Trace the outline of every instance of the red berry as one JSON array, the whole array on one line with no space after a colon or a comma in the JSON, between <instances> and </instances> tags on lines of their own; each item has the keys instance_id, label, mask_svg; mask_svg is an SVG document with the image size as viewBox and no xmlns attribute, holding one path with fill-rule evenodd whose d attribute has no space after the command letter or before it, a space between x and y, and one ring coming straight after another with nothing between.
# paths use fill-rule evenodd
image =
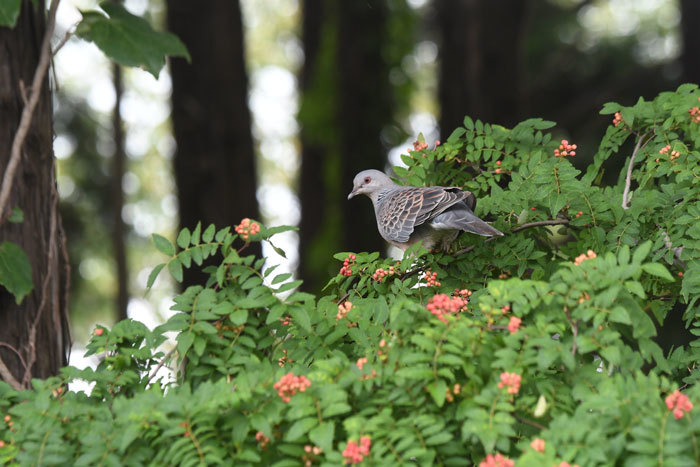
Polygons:
<instances>
[{"instance_id":1,"label":"red berry","mask_svg":"<svg viewBox=\"0 0 700 467\"><path fill-rule=\"evenodd\" d=\"M93 333L96 336L100 336L104 333L104 329L100 328L96 328Z\"/></svg>"}]
</instances>

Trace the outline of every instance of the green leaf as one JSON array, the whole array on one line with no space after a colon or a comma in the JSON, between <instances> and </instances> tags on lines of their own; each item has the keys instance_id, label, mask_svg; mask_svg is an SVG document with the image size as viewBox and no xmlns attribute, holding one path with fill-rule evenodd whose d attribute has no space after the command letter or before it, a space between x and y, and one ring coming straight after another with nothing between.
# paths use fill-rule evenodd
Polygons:
<instances>
[{"instance_id":1,"label":"green leaf","mask_svg":"<svg viewBox=\"0 0 700 467\"><path fill-rule=\"evenodd\" d=\"M163 263L158 265L153 269L149 275L147 282L146 288L149 289L152 287L156 279L161 271L165 265L165 263Z\"/></svg>"},{"instance_id":2,"label":"green leaf","mask_svg":"<svg viewBox=\"0 0 700 467\"><path fill-rule=\"evenodd\" d=\"M168 269L172 277L178 282L182 282L183 278L183 270L181 262L176 258L175 258L168 263Z\"/></svg>"},{"instance_id":3,"label":"green leaf","mask_svg":"<svg viewBox=\"0 0 700 467\"><path fill-rule=\"evenodd\" d=\"M11 212L10 216L8 217L8 221L12 223L22 223L24 220L24 214L22 210L18 207L14 207Z\"/></svg>"},{"instance_id":4,"label":"green leaf","mask_svg":"<svg viewBox=\"0 0 700 467\"><path fill-rule=\"evenodd\" d=\"M659 277L668 281L672 281L674 280L672 276L665 266L659 263L648 263L642 265L642 269L647 273Z\"/></svg>"},{"instance_id":5,"label":"green leaf","mask_svg":"<svg viewBox=\"0 0 700 467\"><path fill-rule=\"evenodd\" d=\"M335 426L334 423L325 422L314 428L309 433L309 438L313 443L321 448L325 452L331 452L333 443Z\"/></svg>"},{"instance_id":6,"label":"green leaf","mask_svg":"<svg viewBox=\"0 0 700 467\"><path fill-rule=\"evenodd\" d=\"M12 28L15 26L19 13L21 4L21 0L2 0L0 3L0 26L6 26Z\"/></svg>"},{"instance_id":7,"label":"green leaf","mask_svg":"<svg viewBox=\"0 0 700 467\"><path fill-rule=\"evenodd\" d=\"M202 240L204 243L208 243L212 241L216 232L214 224L210 224L205 230L202 235Z\"/></svg>"},{"instance_id":8,"label":"green leaf","mask_svg":"<svg viewBox=\"0 0 700 467\"><path fill-rule=\"evenodd\" d=\"M294 274L290 273L283 273L278 275L272 280L271 284L274 285L278 283L283 282L288 279Z\"/></svg>"},{"instance_id":9,"label":"green leaf","mask_svg":"<svg viewBox=\"0 0 700 467\"><path fill-rule=\"evenodd\" d=\"M614 102L608 102L603 105L603 107L599 113L602 115L606 115L613 114L616 112L621 111L619 110L623 107L619 104Z\"/></svg>"},{"instance_id":10,"label":"green leaf","mask_svg":"<svg viewBox=\"0 0 700 467\"><path fill-rule=\"evenodd\" d=\"M640 245L636 248L633 254L632 261L635 264L639 264L646 258L649 253L651 249L652 245L651 241L646 241Z\"/></svg>"},{"instance_id":11,"label":"green leaf","mask_svg":"<svg viewBox=\"0 0 700 467\"><path fill-rule=\"evenodd\" d=\"M15 301L19 305L25 296L30 293L33 288L31 264L24 250L16 244L11 242L5 241L0 246L0 284L15 296Z\"/></svg>"},{"instance_id":12,"label":"green leaf","mask_svg":"<svg viewBox=\"0 0 700 467\"><path fill-rule=\"evenodd\" d=\"M278 293L290 290L296 288L302 284L304 282L301 280L295 280L297 281L293 281L282 284L279 288L274 291Z\"/></svg>"},{"instance_id":13,"label":"green leaf","mask_svg":"<svg viewBox=\"0 0 700 467\"><path fill-rule=\"evenodd\" d=\"M152 237L154 244L157 250L164 254L168 256L175 256L175 248L169 240L162 236L154 233Z\"/></svg>"},{"instance_id":14,"label":"green leaf","mask_svg":"<svg viewBox=\"0 0 700 467\"><path fill-rule=\"evenodd\" d=\"M293 306L290 311L292 318L293 322L301 327L308 332L311 332L311 327L309 315L305 309L300 306Z\"/></svg>"},{"instance_id":15,"label":"green leaf","mask_svg":"<svg viewBox=\"0 0 700 467\"><path fill-rule=\"evenodd\" d=\"M130 13L121 5L111 2L103 2L98 6L107 13L108 17L97 11L82 12L83 18L76 28L76 35L85 40L94 42L107 56L119 64L125 66L141 67L157 78L160 71L165 64L165 56L184 56L189 62L190 56L184 44L173 34L155 31L147 21Z\"/></svg>"},{"instance_id":16,"label":"green leaf","mask_svg":"<svg viewBox=\"0 0 700 467\"><path fill-rule=\"evenodd\" d=\"M447 386L446 382L440 379L428 384L427 388L433 399L438 407L442 407L445 401Z\"/></svg>"},{"instance_id":17,"label":"green leaf","mask_svg":"<svg viewBox=\"0 0 700 467\"><path fill-rule=\"evenodd\" d=\"M306 433L318 423L317 417L309 417L296 421L289 429L285 437L285 440L290 441L294 441L298 439Z\"/></svg>"},{"instance_id":18,"label":"green leaf","mask_svg":"<svg viewBox=\"0 0 700 467\"><path fill-rule=\"evenodd\" d=\"M183 228L180 232L178 236L176 241L178 246L182 249L184 249L188 247L190 243L191 235L191 234L188 228Z\"/></svg>"},{"instance_id":19,"label":"green leaf","mask_svg":"<svg viewBox=\"0 0 700 467\"><path fill-rule=\"evenodd\" d=\"M239 326L243 324L247 321L248 315L248 310L244 309L240 309L230 314L230 318L234 325Z\"/></svg>"}]
</instances>

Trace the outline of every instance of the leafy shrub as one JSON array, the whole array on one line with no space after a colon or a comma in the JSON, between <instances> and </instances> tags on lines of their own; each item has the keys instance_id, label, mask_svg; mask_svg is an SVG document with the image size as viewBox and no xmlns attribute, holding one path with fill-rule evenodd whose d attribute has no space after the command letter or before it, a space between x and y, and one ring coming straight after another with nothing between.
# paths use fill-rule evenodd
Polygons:
<instances>
[{"instance_id":1,"label":"leafy shrub","mask_svg":"<svg viewBox=\"0 0 700 467\"><path fill-rule=\"evenodd\" d=\"M87 350L103 358L96 370L65 368L59 377L34 382L33 391L16 392L0 382L0 461L11 464L76 465L262 464L276 466L357 463L372 465L424 464L545 465L700 465L700 418L697 414L700 340L664 349L654 337L670 318L681 318L693 336L700 335L700 124L697 117L700 93L694 84L627 107L608 103L601 113L616 115L585 175L569 163L574 144L556 140L546 131L554 124L534 118L509 129L468 119L434 150L419 141L395 173L410 184L460 185L478 194L478 213L507 235L491 240L463 235L454 255L434 254L414 246L402 260L383 259L378 253L338 253L339 274L330 280L322 297L294 291L301 283L243 252L249 242L266 241L286 227L268 229L248 220L234 229L182 230L174 244L154 235L155 246L170 258L149 277L149 287L164 267L179 281L184 270L215 254L221 258L205 285L190 287L175 298L175 316L152 332L136 321L119 322L113 329L97 328ZM601 173L613 158L625 158L623 170L615 186L600 186ZM176 381L167 383L153 376L170 359L177 364ZM80 379L95 385L89 395L65 390L67 383ZM166 355L158 348L174 330L178 345Z\"/></svg>"}]
</instances>

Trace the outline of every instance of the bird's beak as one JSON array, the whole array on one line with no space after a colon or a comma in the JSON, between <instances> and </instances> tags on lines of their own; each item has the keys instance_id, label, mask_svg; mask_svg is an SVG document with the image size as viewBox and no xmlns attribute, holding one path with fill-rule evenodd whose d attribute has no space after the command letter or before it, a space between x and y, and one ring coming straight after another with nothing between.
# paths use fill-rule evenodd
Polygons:
<instances>
[{"instance_id":1,"label":"bird's beak","mask_svg":"<svg viewBox=\"0 0 700 467\"><path fill-rule=\"evenodd\" d=\"M349 200L353 198L357 193L360 187L354 187L352 191L349 194L347 198Z\"/></svg>"}]
</instances>

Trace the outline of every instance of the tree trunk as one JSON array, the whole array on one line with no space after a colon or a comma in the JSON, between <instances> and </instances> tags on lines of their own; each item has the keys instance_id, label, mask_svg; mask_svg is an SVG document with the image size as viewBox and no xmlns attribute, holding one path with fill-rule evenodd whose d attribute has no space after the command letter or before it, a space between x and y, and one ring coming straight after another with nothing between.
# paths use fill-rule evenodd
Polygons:
<instances>
[{"instance_id":1,"label":"tree trunk","mask_svg":"<svg viewBox=\"0 0 700 467\"><path fill-rule=\"evenodd\" d=\"M68 362L66 351L70 344L67 316L67 290L68 264L58 207L55 174L55 162L52 149L53 138L51 94L47 77L43 81L40 96L22 152L22 156L12 188L8 209L19 208L25 213L23 223L0 222L0 241L10 241L20 246L27 253L32 269L33 291L17 306L14 296L0 286L0 358L14 378L26 388L31 377L44 378L57 374L58 370ZM24 105L22 86L29 88L39 60L41 44L46 28L44 2L39 0L35 8L31 0L24 0L16 26L12 29L0 26L0 147L0 172L4 173L8 165L13 138L17 130Z\"/></svg>"},{"instance_id":2,"label":"tree trunk","mask_svg":"<svg viewBox=\"0 0 700 467\"><path fill-rule=\"evenodd\" d=\"M193 61L190 65L182 59L173 59L171 65L173 86L172 101L173 107L172 118L177 149L174 160L175 177L179 198L180 227L194 228L200 220L204 228L211 222L219 228L237 225L243 217L258 218L259 214L256 198L256 168L251 129L251 119L247 103L247 77L245 65L242 20L238 1L215 0L207 3L206 8L189 0L167 0L169 30L175 34L187 45ZM204 282L206 275L188 270L185 275L185 285ZM260 248L255 243L249 251L260 254Z\"/></svg>"},{"instance_id":3,"label":"tree trunk","mask_svg":"<svg viewBox=\"0 0 700 467\"><path fill-rule=\"evenodd\" d=\"M385 0L328 2L306 0L303 13L305 61L301 79L303 98L300 111L302 154L300 195L302 215L300 238L300 270L307 290L318 291L330 275L337 273L340 265L331 257L333 251L382 251L386 245L376 231L373 209L367 200L347 200L355 173L368 168L383 169L386 164L386 148L381 144L380 133L393 119L392 91L388 77L388 67L382 54L386 44L387 5Z\"/></svg>"},{"instance_id":4,"label":"tree trunk","mask_svg":"<svg viewBox=\"0 0 700 467\"><path fill-rule=\"evenodd\" d=\"M113 62L113 81L116 97L112 118L114 146L112 174L111 180L112 184L112 237L117 276L117 292L116 307L118 321L127 319L127 310L129 297L128 286L128 272L125 239L126 229L122 216L122 212L124 204L124 194L122 185L125 169L126 158L124 147L124 135L120 107L123 89L121 67Z\"/></svg>"},{"instance_id":5,"label":"tree trunk","mask_svg":"<svg viewBox=\"0 0 700 467\"><path fill-rule=\"evenodd\" d=\"M530 1L495 0L488 2L473 0L437 0L436 5L441 36L439 100L441 109L440 125L442 137L446 137L456 128L463 125L464 116L469 115L487 122L511 126L520 121L523 111L523 98L521 89L524 48L523 36L526 29Z\"/></svg>"},{"instance_id":6,"label":"tree trunk","mask_svg":"<svg viewBox=\"0 0 700 467\"><path fill-rule=\"evenodd\" d=\"M700 19L700 2L697 0L680 0L681 14L682 40L682 50L681 60L683 68L683 78L685 82L700 84L700 60L699 56L700 46L700 34L698 34L697 23Z\"/></svg>"}]
</instances>

